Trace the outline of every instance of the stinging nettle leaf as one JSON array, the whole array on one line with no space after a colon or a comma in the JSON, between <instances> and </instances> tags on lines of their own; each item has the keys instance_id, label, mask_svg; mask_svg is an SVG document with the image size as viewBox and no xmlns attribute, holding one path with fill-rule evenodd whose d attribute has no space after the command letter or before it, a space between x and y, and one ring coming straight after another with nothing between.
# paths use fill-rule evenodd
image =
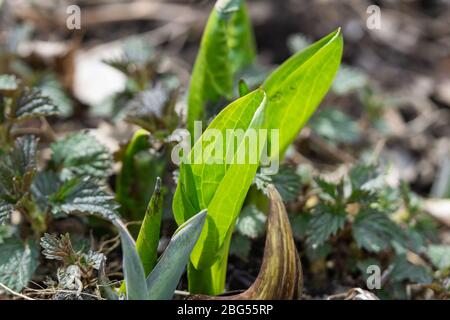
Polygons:
<instances>
[{"instance_id":1,"label":"stinging nettle leaf","mask_svg":"<svg viewBox=\"0 0 450 320\"><path fill-rule=\"evenodd\" d=\"M50 202L52 205L52 211L55 215L61 212L67 214L73 214L80 213L97 215L114 222L118 217L117 210L119 206L115 201L113 196L107 193L105 189L97 184L93 179L87 178L80 179L78 178L66 181L58 191L58 192L50 197Z\"/></svg>"},{"instance_id":2,"label":"stinging nettle leaf","mask_svg":"<svg viewBox=\"0 0 450 320\"><path fill-rule=\"evenodd\" d=\"M38 257L39 253L36 245L31 241L24 243L20 240L15 238L9 238L0 245L0 283L2 283L13 290L20 291L27 285L34 273L38 265Z\"/></svg>"},{"instance_id":3,"label":"stinging nettle leaf","mask_svg":"<svg viewBox=\"0 0 450 320\"><path fill-rule=\"evenodd\" d=\"M15 76L14 75L10 75L5 74L1 75L0 76L0 93L4 93L13 92L18 89L18 82Z\"/></svg>"},{"instance_id":4,"label":"stinging nettle leaf","mask_svg":"<svg viewBox=\"0 0 450 320\"><path fill-rule=\"evenodd\" d=\"M236 230L241 234L252 239L255 239L263 235L265 230L265 226L267 218L265 214L258 209L255 205L251 205L244 208L239 216L236 226Z\"/></svg>"},{"instance_id":5,"label":"stinging nettle leaf","mask_svg":"<svg viewBox=\"0 0 450 320\"><path fill-rule=\"evenodd\" d=\"M110 174L112 163L112 158L107 148L103 145L93 136L87 132L78 132L69 135L61 140L56 142L51 145L52 153L51 163L57 169L61 170L61 177L64 181L75 177L90 176L98 178L105 178Z\"/></svg>"},{"instance_id":6,"label":"stinging nettle leaf","mask_svg":"<svg viewBox=\"0 0 450 320\"><path fill-rule=\"evenodd\" d=\"M10 216L13 211L14 207L10 204L2 199L0 199L0 225L4 224Z\"/></svg>"},{"instance_id":7,"label":"stinging nettle leaf","mask_svg":"<svg viewBox=\"0 0 450 320\"><path fill-rule=\"evenodd\" d=\"M41 91L37 89L33 88L34 89L25 88L17 100L16 105L13 116L17 120L22 120L44 116L48 116L58 114L58 108L54 104L49 97L43 95Z\"/></svg>"},{"instance_id":8,"label":"stinging nettle leaf","mask_svg":"<svg viewBox=\"0 0 450 320\"><path fill-rule=\"evenodd\" d=\"M427 250L427 254L434 266L440 270L446 270L450 268L450 246L448 245L430 245Z\"/></svg>"}]
</instances>

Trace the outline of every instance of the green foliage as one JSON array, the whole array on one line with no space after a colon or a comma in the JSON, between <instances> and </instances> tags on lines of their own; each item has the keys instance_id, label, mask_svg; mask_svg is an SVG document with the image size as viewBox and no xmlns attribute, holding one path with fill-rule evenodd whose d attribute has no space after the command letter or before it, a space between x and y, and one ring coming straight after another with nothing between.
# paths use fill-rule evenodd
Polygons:
<instances>
[{"instance_id":1,"label":"green foliage","mask_svg":"<svg viewBox=\"0 0 450 320\"><path fill-rule=\"evenodd\" d=\"M188 97L187 127L193 138L193 129L194 121L205 121L205 116L209 116L213 112L208 112L208 105L217 103L222 98L231 99L233 94L233 84L236 71L252 63L255 57L254 39L245 5L242 0L222 0L217 2L209 18L201 40L200 49L195 62L191 78Z\"/></svg>"},{"instance_id":2,"label":"green foliage","mask_svg":"<svg viewBox=\"0 0 450 320\"><path fill-rule=\"evenodd\" d=\"M76 132L56 142L51 145L52 152L51 165L56 171L60 171L61 180L65 180L77 177L91 176L98 178L106 178L110 173L112 165L112 159L110 154L106 147L99 143L92 135L87 132Z\"/></svg>"},{"instance_id":3,"label":"green foliage","mask_svg":"<svg viewBox=\"0 0 450 320\"><path fill-rule=\"evenodd\" d=\"M236 230L242 235L252 239L255 239L263 235L265 231L265 227L267 218L265 214L258 209L255 205L251 205L244 208L241 213L238 219L236 226Z\"/></svg>"},{"instance_id":4,"label":"green foliage","mask_svg":"<svg viewBox=\"0 0 450 320\"><path fill-rule=\"evenodd\" d=\"M310 125L313 131L326 140L332 143L353 143L359 140L360 136L360 131L356 122L354 121L344 113L338 110L333 108L327 108L318 112L311 118Z\"/></svg>"},{"instance_id":5,"label":"green foliage","mask_svg":"<svg viewBox=\"0 0 450 320\"><path fill-rule=\"evenodd\" d=\"M119 220L115 220L115 224L119 229L122 241L123 261L124 274L127 290L127 300L145 300L149 299L156 300L171 299L185 268L192 250L199 237L206 218L206 211L202 211L190 219L184 224L180 226L174 234L169 244L153 270L146 279L143 266L139 257L134 241L124 226Z\"/></svg>"},{"instance_id":6,"label":"green foliage","mask_svg":"<svg viewBox=\"0 0 450 320\"><path fill-rule=\"evenodd\" d=\"M157 252L159 241L160 228L162 216L163 195L161 189L161 180L158 178L156 183L154 192L149 202L138 236L136 243L136 248L143 263L145 274L148 275L155 265L157 260Z\"/></svg>"},{"instance_id":7,"label":"green foliage","mask_svg":"<svg viewBox=\"0 0 450 320\"><path fill-rule=\"evenodd\" d=\"M153 150L152 137L148 131L140 129L134 135L126 147L122 155L122 167L117 177L116 184L116 199L121 205L120 211L122 215L130 220L137 221L142 220L153 188L156 182L158 176L163 176L166 166L166 158L164 153L160 153L156 150Z\"/></svg>"},{"instance_id":8,"label":"green foliage","mask_svg":"<svg viewBox=\"0 0 450 320\"><path fill-rule=\"evenodd\" d=\"M22 290L26 286L33 275L38 265L38 250L33 242L23 242L16 238L8 238L0 246L0 282L12 289L18 291Z\"/></svg>"},{"instance_id":9,"label":"green foliage","mask_svg":"<svg viewBox=\"0 0 450 320\"><path fill-rule=\"evenodd\" d=\"M450 246L448 245L430 245L427 250L427 254L432 263L435 267L436 268L443 271L446 271L450 269Z\"/></svg>"},{"instance_id":10,"label":"green foliage","mask_svg":"<svg viewBox=\"0 0 450 320\"><path fill-rule=\"evenodd\" d=\"M0 75L0 92L4 93L13 92L18 89L18 83L16 77L13 75L9 75L3 74L5 75Z\"/></svg>"},{"instance_id":11,"label":"green foliage","mask_svg":"<svg viewBox=\"0 0 450 320\"><path fill-rule=\"evenodd\" d=\"M324 244L324 242L330 238L330 236L334 235L343 228L346 220L346 215L345 208L339 205L335 205L319 204L314 209L314 213L312 217L309 221L307 231L308 239L307 243L313 248L316 248Z\"/></svg>"},{"instance_id":12,"label":"green foliage","mask_svg":"<svg viewBox=\"0 0 450 320\"><path fill-rule=\"evenodd\" d=\"M157 85L156 87L141 92L128 103L125 112L125 120L131 123L133 123L156 135L161 135L161 131L163 131L167 134L175 129L178 123L178 117L174 109L176 103L177 93L161 85Z\"/></svg>"},{"instance_id":13,"label":"green foliage","mask_svg":"<svg viewBox=\"0 0 450 320\"><path fill-rule=\"evenodd\" d=\"M262 85L268 96L268 104L267 113L271 116L266 118L266 126L271 129L279 129L279 148L272 146L271 155L283 154L289 144L293 141L315 110L327 92L338 69L341 59L343 47L342 31L338 30L329 35L288 59L269 76ZM296 117L296 121L292 121L292 117Z\"/></svg>"},{"instance_id":14,"label":"green foliage","mask_svg":"<svg viewBox=\"0 0 450 320\"><path fill-rule=\"evenodd\" d=\"M16 105L11 115L18 121L43 116L47 116L54 115L58 113L58 109L53 103L49 97L43 95L41 91L37 89L31 89L25 88L20 95L17 100Z\"/></svg>"},{"instance_id":15,"label":"green foliage","mask_svg":"<svg viewBox=\"0 0 450 320\"><path fill-rule=\"evenodd\" d=\"M75 178L65 182L58 191L49 198L52 205L52 211L55 215L61 212L65 214L75 214L79 213L86 214L94 214L102 217L108 220L115 221L118 217L117 211L118 205L114 200L114 196L110 195L105 189L97 184L93 178Z\"/></svg>"},{"instance_id":16,"label":"green foliage","mask_svg":"<svg viewBox=\"0 0 450 320\"><path fill-rule=\"evenodd\" d=\"M280 194L285 202L289 202L295 200L299 194L301 190L302 182L302 177L298 174L294 168L286 165L281 165L277 173L273 175L264 175L263 173L259 173L255 176L254 183L258 189L262 191L266 195L268 195L267 188L268 184L273 184Z\"/></svg>"},{"instance_id":17,"label":"green foliage","mask_svg":"<svg viewBox=\"0 0 450 320\"><path fill-rule=\"evenodd\" d=\"M173 208L176 221L181 224L202 209L208 208L208 218L199 241L193 251L191 262L198 270L210 268L216 261L221 260L228 251L221 253L220 248L229 246L230 233L258 167L258 162L249 164L237 164L236 154L245 154L246 146L245 141L249 129L259 129L263 123L265 103L265 93L261 90L257 90L231 103L215 118L204 132L203 137L208 137L211 129L218 129L226 137L226 128L244 129L244 136L235 148L226 148L230 143L234 143L229 139L223 142L216 138L212 143L208 143L209 138L200 138L194 146L191 152L187 157L191 159L190 164L183 162L180 168L180 174L179 183L174 197ZM210 150L214 149L216 143L223 151L221 155L216 155L212 152L205 152L206 146ZM202 161L195 160L193 156L197 157L203 153ZM226 165L226 159L235 159L232 164ZM210 280L220 283L224 280L215 278ZM222 157L221 161L210 161L219 156ZM257 161L262 151L258 149Z\"/></svg>"},{"instance_id":18,"label":"green foliage","mask_svg":"<svg viewBox=\"0 0 450 320\"><path fill-rule=\"evenodd\" d=\"M372 252L377 252L387 250L394 242L403 243L405 242L402 229L391 220L386 214L374 209L369 208L358 214L352 226L353 236L358 246Z\"/></svg>"},{"instance_id":19,"label":"green foliage","mask_svg":"<svg viewBox=\"0 0 450 320\"><path fill-rule=\"evenodd\" d=\"M36 162L37 140L34 136L25 136L16 139L14 146L7 154L1 156L0 167L0 204L1 210L0 219L0 223L8 218L13 209L14 208L18 208L24 205L25 201L22 201L28 194L32 180L36 171Z\"/></svg>"}]
</instances>

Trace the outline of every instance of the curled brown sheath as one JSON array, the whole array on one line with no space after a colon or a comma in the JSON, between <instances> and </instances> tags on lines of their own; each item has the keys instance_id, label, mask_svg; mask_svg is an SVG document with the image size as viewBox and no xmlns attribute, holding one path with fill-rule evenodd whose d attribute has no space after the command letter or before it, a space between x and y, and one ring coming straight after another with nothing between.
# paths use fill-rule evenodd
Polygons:
<instances>
[{"instance_id":1,"label":"curled brown sheath","mask_svg":"<svg viewBox=\"0 0 450 320\"><path fill-rule=\"evenodd\" d=\"M280 300L285 299L300 299L302 291L303 283L301 264L295 244L289 220L283 203L280 195L273 185L268 186L270 205L268 218L267 231L263 260L259 273L254 283L245 291L239 294L227 296L217 296L195 295L190 297L190 299L226 300L257 300L276 299Z\"/></svg>"}]
</instances>

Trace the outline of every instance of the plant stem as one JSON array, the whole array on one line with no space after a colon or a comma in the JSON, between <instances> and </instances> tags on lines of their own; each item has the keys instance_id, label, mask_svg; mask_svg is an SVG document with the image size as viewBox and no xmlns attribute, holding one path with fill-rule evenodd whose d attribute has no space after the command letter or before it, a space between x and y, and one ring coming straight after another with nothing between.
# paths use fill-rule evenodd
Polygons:
<instances>
[{"instance_id":1,"label":"plant stem","mask_svg":"<svg viewBox=\"0 0 450 320\"><path fill-rule=\"evenodd\" d=\"M189 262L187 270L188 272L189 292L195 294L218 295L224 293L225 287L228 255L232 232L229 232L223 246L221 256L217 262L209 268L200 270L198 270Z\"/></svg>"}]
</instances>

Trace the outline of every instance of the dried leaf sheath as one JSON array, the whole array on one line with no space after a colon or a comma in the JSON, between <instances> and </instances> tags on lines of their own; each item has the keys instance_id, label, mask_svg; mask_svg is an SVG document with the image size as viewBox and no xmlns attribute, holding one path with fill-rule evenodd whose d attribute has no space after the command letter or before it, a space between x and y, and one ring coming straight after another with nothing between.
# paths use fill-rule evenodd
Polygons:
<instances>
[{"instance_id":1,"label":"dried leaf sheath","mask_svg":"<svg viewBox=\"0 0 450 320\"><path fill-rule=\"evenodd\" d=\"M262 265L259 273L255 281L250 288L240 294L229 296L217 297L201 295L194 295L192 299L233 300L242 300L291 299L299 299L302 293L303 281L301 265L286 210L280 195L273 185L268 186L270 202L270 209L268 219L267 234Z\"/></svg>"}]
</instances>

